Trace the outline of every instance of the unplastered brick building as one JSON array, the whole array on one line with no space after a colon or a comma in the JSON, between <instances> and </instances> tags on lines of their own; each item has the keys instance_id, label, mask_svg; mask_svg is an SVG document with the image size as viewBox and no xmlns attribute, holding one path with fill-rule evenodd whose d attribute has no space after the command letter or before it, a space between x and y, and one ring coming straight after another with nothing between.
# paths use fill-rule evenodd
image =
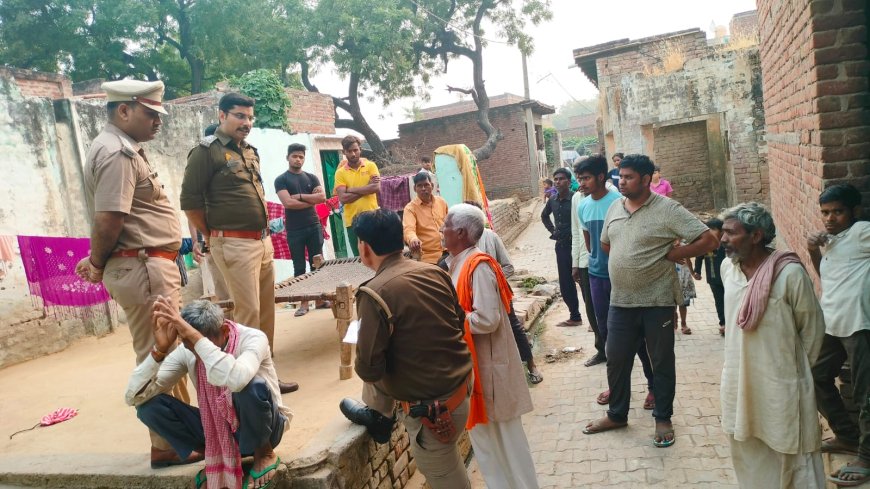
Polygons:
<instances>
[{"instance_id":1,"label":"unplastered brick building","mask_svg":"<svg viewBox=\"0 0 870 489\"><path fill-rule=\"evenodd\" d=\"M870 214L870 114L868 110L868 74L870 70L868 59L868 2L861 0L799 0L787 2L776 0L757 0L760 42L760 59L763 76L764 100L771 185L771 203L779 235L786 242L781 244L798 252L805 263L810 263L804 247L807 233L823 229L817 203L820 192L830 185L847 182L857 186L862 191L865 220Z\"/></svg>"},{"instance_id":2,"label":"unplastered brick building","mask_svg":"<svg viewBox=\"0 0 870 489\"><path fill-rule=\"evenodd\" d=\"M500 141L491 157L478 163L489 198L496 199L514 196L529 198L539 194L539 181L544 163L544 142L541 116L556 112L553 107L534 100L527 100L511 93L493 97L489 117L493 126L500 129L504 138ZM444 106L427 108L420 111L425 119L399 125L399 139L387 142L393 157L415 162L425 155L432 156L433 151L440 146L455 144L464 144L473 150L486 142L486 136L477 124L477 109L473 102L460 102ZM526 109L531 111L533 138L530 145L526 116Z\"/></svg>"},{"instance_id":3,"label":"unplastered brick building","mask_svg":"<svg viewBox=\"0 0 870 489\"><path fill-rule=\"evenodd\" d=\"M599 107L599 139L603 141L608 156L616 152L648 154L661 168L663 174L674 186L673 197L694 212L710 212L743 201L769 202L769 185L764 136L764 113L760 63L757 46L732 46L724 38L708 41L704 32L696 28L634 40L624 39L574 50L574 61L600 90ZM750 30L752 16L743 13L740 20L741 30Z\"/></svg>"}]
</instances>

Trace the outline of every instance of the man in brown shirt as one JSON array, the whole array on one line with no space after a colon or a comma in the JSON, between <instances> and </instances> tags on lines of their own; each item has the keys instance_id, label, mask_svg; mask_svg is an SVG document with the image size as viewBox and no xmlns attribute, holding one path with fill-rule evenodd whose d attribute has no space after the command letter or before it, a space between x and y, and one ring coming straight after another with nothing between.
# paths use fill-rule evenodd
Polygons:
<instances>
[{"instance_id":1,"label":"man in brown shirt","mask_svg":"<svg viewBox=\"0 0 870 489\"><path fill-rule=\"evenodd\" d=\"M254 99L238 93L226 93L219 102L219 126L213 136L206 137L190 151L181 190L181 206L188 218L203 235L215 261L225 280L234 304L234 319L241 324L262 330L269 340L270 350L274 347L274 324L275 320L273 248L267 225L267 209L257 150L245 141L254 124ZM297 384L281 382L281 393L291 392L299 388Z\"/></svg>"},{"instance_id":2,"label":"man in brown shirt","mask_svg":"<svg viewBox=\"0 0 870 489\"><path fill-rule=\"evenodd\" d=\"M108 122L89 148L84 171L85 198L91 226L91 254L77 263L76 272L83 279L95 283L103 282L106 288L124 311L133 342L137 365L141 363L155 347L152 332L152 306L157 296L167 297L177 308L180 301L181 278L175 261L181 242L180 223L155 170L149 161L140 143L154 139L161 126L161 114L167 113L162 106L164 83L130 80L103 83L102 88L106 93ZM181 460L165 439L152 432L151 464L153 468L189 463L202 459L202 455L194 452L185 460ZM190 402L185 383L179 383L173 391L174 396L185 402Z\"/></svg>"},{"instance_id":3,"label":"man in brown shirt","mask_svg":"<svg viewBox=\"0 0 870 489\"><path fill-rule=\"evenodd\" d=\"M468 414L468 391L472 363L469 350L463 339L464 313L458 302L449 276L436 266L406 259L402 255L403 244L402 223L397 214L389 210L379 209L361 213L354 219L354 229L360 244L360 256L364 264L377 272L375 277L363 285L358 293L358 315L360 322L355 370L365 382L362 396L366 406L348 398L341 402L341 411L354 423L365 425L376 442L385 443L389 440L393 424L394 401L401 401L400 417L410 436L412 454L431 488L471 488L456 442L464 428ZM442 441L423 422L428 416L420 414L420 409L426 410L438 405L447 407L455 431ZM364 288L375 292L371 296ZM376 296L384 301L381 305Z\"/></svg>"}]
</instances>

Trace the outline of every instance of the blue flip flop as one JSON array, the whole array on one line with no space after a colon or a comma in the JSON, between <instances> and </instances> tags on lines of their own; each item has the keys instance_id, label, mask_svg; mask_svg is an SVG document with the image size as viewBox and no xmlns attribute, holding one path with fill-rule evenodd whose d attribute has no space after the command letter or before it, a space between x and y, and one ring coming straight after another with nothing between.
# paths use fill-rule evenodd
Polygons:
<instances>
[{"instance_id":1,"label":"blue flip flop","mask_svg":"<svg viewBox=\"0 0 870 489\"><path fill-rule=\"evenodd\" d=\"M658 448L664 448L672 446L675 442L675 434L673 429L661 431L657 431L653 441L654 446ZM673 439L667 440L666 438L668 434L674 435ZM656 441L656 437L660 439L660 441Z\"/></svg>"},{"instance_id":2,"label":"blue flip flop","mask_svg":"<svg viewBox=\"0 0 870 489\"><path fill-rule=\"evenodd\" d=\"M201 469L196 475L195 478L195 485L196 489L201 489L205 484L207 480L205 472L205 469Z\"/></svg>"},{"instance_id":3,"label":"blue flip flop","mask_svg":"<svg viewBox=\"0 0 870 489\"><path fill-rule=\"evenodd\" d=\"M276 462L266 467L261 471L257 472L252 468L249 474L249 478L246 478L243 485L243 489L248 489L248 481L253 481L260 478L269 472L273 470L277 472L278 468L281 463L280 457L277 457ZM275 480L274 477L270 480L263 486L259 489L265 489L270 487Z\"/></svg>"}]
</instances>

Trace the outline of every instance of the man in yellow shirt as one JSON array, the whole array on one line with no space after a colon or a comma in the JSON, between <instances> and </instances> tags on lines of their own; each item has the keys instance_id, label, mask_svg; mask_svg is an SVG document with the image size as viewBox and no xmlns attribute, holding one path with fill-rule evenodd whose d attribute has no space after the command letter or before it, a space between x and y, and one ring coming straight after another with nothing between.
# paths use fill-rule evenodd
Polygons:
<instances>
[{"instance_id":1,"label":"man in yellow shirt","mask_svg":"<svg viewBox=\"0 0 870 489\"><path fill-rule=\"evenodd\" d=\"M358 240L352 228L354 216L362 212L379 209L376 193L380 190L380 176L378 168L374 162L361 157L361 140L355 136L347 135L341 142L345 159L340 165L335 174L335 181L334 190L344 207L343 218L351 249L354 256L359 256L358 245Z\"/></svg>"},{"instance_id":2,"label":"man in yellow shirt","mask_svg":"<svg viewBox=\"0 0 870 489\"><path fill-rule=\"evenodd\" d=\"M414 187L417 196L405 206L402 218L404 239L413 254L420 254L420 260L427 263L436 264L441 260L445 252L442 245L442 236L440 231L448 211L447 203L443 198L433 195L433 185L431 174L426 171L421 171L413 177Z\"/></svg>"}]
</instances>

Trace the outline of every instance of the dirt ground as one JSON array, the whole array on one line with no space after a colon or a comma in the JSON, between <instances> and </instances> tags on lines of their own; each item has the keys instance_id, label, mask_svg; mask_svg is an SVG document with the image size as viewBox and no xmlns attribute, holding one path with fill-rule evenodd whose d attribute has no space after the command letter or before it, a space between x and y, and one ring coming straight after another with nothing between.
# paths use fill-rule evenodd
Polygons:
<instances>
[{"instance_id":1,"label":"dirt ground","mask_svg":"<svg viewBox=\"0 0 870 489\"><path fill-rule=\"evenodd\" d=\"M134 410L125 405L123 396L129 376L134 366L130 335L125 327L103 338L88 338L61 352L0 370L0 472L18 472L28 465L32 472L55 472L62 466L81 465L80 460L91 460L90 464L113 466L112 472L144 473L148 471L149 438L143 425L136 420ZM327 310L312 311L303 318L293 318L293 310L279 306L277 311L275 357L279 376L282 380L300 382L300 390L282 397L295 413L278 451L282 459L289 460L329 421L340 414L338 404L341 398L348 396L358 397L362 383L357 377L342 381L338 379L338 340L331 312ZM68 422L19 434L10 440L8 435L37 424L42 416L61 407L77 408L79 415Z\"/></svg>"}]
</instances>

